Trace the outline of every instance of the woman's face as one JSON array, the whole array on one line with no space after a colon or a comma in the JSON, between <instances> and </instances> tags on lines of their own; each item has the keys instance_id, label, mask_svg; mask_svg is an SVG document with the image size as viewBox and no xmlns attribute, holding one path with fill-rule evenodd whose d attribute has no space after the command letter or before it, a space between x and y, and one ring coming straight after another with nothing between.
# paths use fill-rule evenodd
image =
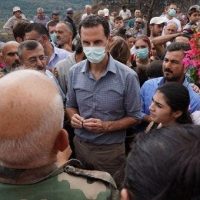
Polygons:
<instances>
[{"instance_id":1,"label":"woman's face","mask_svg":"<svg viewBox=\"0 0 200 200\"><path fill-rule=\"evenodd\" d=\"M127 39L127 42L130 49L132 48L135 43L135 38L133 37L131 37Z\"/></svg>"},{"instance_id":2,"label":"woman's face","mask_svg":"<svg viewBox=\"0 0 200 200\"><path fill-rule=\"evenodd\" d=\"M176 121L176 116L175 111L174 113L168 104L167 104L165 96L159 91L157 91L153 97L152 102L149 108L150 110L150 114L152 121L156 122L157 123L162 123L162 125L167 125Z\"/></svg>"},{"instance_id":3,"label":"woman's face","mask_svg":"<svg viewBox=\"0 0 200 200\"><path fill-rule=\"evenodd\" d=\"M140 39L136 41L135 44L135 49L137 49L148 48L149 50L149 47L147 43L141 39Z\"/></svg>"}]
</instances>

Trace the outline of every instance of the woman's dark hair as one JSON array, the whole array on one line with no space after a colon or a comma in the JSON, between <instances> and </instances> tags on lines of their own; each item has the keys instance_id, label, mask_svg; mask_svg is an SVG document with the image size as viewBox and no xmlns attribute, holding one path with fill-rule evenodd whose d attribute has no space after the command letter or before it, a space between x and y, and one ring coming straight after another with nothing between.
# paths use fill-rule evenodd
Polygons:
<instances>
[{"instance_id":1,"label":"woman's dark hair","mask_svg":"<svg viewBox=\"0 0 200 200\"><path fill-rule=\"evenodd\" d=\"M110 51L109 49L111 56L112 54L113 58L126 65L130 56L130 50L128 46L128 45L124 39L119 36L114 36L113 39L115 40L111 43L110 47Z\"/></svg>"},{"instance_id":2,"label":"woman's dark hair","mask_svg":"<svg viewBox=\"0 0 200 200\"><path fill-rule=\"evenodd\" d=\"M164 95L166 102L172 110L173 111L180 111L182 112L181 116L176 119L176 122L181 124L192 123L192 120L188 111L189 106L190 102L190 98L188 90L185 86L176 82L170 82L172 83L167 83L157 89L157 91L161 92Z\"/></svg>"},{"instance_id":3,"label":"woman's dark hair","mask_svg":"<svg viewBox=\"0 0 200 200\"><path fill-rule=\"evenodd\" d=\"M150 53L151 49L151 43L148 37L149 36L143 35L136 37L135 43L139 40L141 40L145 42L146 43L147 43L149 50Z\"/></svg>"},{"instance_id":4,"label":"woman's dark hair","mask_svg":"<svg viewBox=\"0 0 200 200\"><path fill-rule=\"evenodd\" d=\"M187 125L177 126L171 126L159 129L153 129L150 134L146 134L142 133L137 136L136 142L133 146L132 150L129 155L127 161L125 173L124 186L128 190L129 194L133 195L135 200L195 200L200 199L200 161L199 157L200 151L200 126L188 124Z\"/></svg>"},{"instance_id":5,"label":"woman's dark hair","mask_svg":"<svg viewBox=\"0 0 200 200\"><path fill-rule=\"evenodd\" d=\"M163 61L159 60L155 60L151 62L148 66L146 70L146 71L148 78L155 78L163 76L163 72L162 67Z\"/></svg>"}]
</instances>

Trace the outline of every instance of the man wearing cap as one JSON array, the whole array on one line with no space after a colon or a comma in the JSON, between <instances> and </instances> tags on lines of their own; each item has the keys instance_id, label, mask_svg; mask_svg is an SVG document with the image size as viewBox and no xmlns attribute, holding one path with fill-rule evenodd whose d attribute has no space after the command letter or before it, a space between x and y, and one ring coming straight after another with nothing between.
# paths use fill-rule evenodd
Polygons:
<instances>
[{"instance_id":1,"label":"man wearing cap","mask_svg":"<svg viewBox=\"0 0 200 200\"><path fill-rule=\"evenodd\" d=\"M27 20L25 16L22 12L20 8L21 7L16 6L14 7L13 8L13 16L10 18L8 20L4 25L3 28L7 33L12 34L12 31L15 25L19 22L25 20L25 21Z\"/></svg>"},{"instance_id":2,"label":"man wearing cap","mask_svg":"<svg viewBox=\"0 0 200 200\"><path fill-rule=\"evenodd\" d=\"M189 8L188 13L189 23L186 24L183 29L183 32L189 36L191 36L193 33L198 32L200 31L200 6L198 5L194 5Z\"/></svg>"},{"instance_id":3,"label":"man wearing cap","mask_svg":"<svg viewBox=\"0 0 200 200\"><path fill-rule=\"evenodd\" d=\"M47 22L51 20L50 19L46 14L45 16L44 9L40 7L38 8L37 9L37 13L35 17L34 15L33 22L36 23L40 23L46 26Z\"/></svg>"},{"instance_id":4,"label":"man wearing cap","mask_svg":"<svg viewBox=\"0 0 200 200\"><path fill-rule=\"evenodd\" d=\"M70 23L72 28L73 34L73 40L77 34L77 32L75 24L73 20L73 16L74 12L72 8L68 8L66 11L66 16L64 20L66 22Z\"/></svg>"},{"instance_id":5,"label":"man wearing cap","mask_svg":"<svg viewBox=\"0 0 200 200\"><path fill-rule=\"evenodd\" d=\"M150 30L150 40L153 39L153 38L161 35L166 21L165 20L163 17L153 17L150 21L150 28L149 26Z\"/></svg>"}]
</instances>

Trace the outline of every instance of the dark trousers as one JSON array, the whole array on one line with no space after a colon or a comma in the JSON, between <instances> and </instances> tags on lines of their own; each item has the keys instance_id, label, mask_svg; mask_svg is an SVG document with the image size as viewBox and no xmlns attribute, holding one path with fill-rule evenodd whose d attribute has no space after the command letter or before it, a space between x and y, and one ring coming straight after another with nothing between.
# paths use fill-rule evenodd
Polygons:
<instances>
[{"instance_id":1,"label":"dark trousers","mask_svg":"<svg viewBox=\"0 0 200 200\"><path fill-rule=\"evenodd\" d=\"M120 182L123 180L123 174L121 173L124 169L126 157L125 159L125 145L124 143L116 144L103 144L99 145L86 142L82 141L76 136L75 135L74 140L75 152L76 158L82 162L86 169L95 170L105 171L111 174L117 182ZM117 175L117 179L115 178ZM118 183L116 184L119 185Z\"/></svg>"}]
</instances>

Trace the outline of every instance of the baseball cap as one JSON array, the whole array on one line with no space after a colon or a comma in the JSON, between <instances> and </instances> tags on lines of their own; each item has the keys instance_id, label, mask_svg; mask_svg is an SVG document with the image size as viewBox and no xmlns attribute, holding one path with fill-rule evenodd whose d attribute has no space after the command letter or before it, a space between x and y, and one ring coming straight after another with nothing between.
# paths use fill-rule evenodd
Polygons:
<instances>
[{"instance_id":1,"label":"baseball cap","mask_svg":"<svg viewBox=\"0 0 200 200\"><path fill-rule=\"evenodd\" d=\"M193 5L189 8L188 12L192 12L190 11L196 12L200 12L200 6L198 5Z\"/></svg>"},{"instance_id":2,"label":"baseball cap","mask_svg":"<svg viewBox=\"0 0 200 200\"><path fill-rule=\"evenodd\" d=\"M21 11L20 7L16 6L14 7L13 8L13 13L19 11Z\"/></svg>"},{"instance_id":3,"label":"baseball cap","mask_svg":"<svg viewBox=\"0 0 200 200\"><path fill-rule=\"evenodd\" d=\"M162 17L154 17L150 20L150 24L161 24L166 23L166 20Z\"/></svg>"},{"instance_id":4,"label":"baseball cap","mask_svg":"<svg viewBox=\"0 0 200 200\"><path fill-rule=\"evenodd\" d=\"M73 12L74 12L72 8L68 8L66 11L67 14L73 14Z\"/></svg>"}]
</instances>

